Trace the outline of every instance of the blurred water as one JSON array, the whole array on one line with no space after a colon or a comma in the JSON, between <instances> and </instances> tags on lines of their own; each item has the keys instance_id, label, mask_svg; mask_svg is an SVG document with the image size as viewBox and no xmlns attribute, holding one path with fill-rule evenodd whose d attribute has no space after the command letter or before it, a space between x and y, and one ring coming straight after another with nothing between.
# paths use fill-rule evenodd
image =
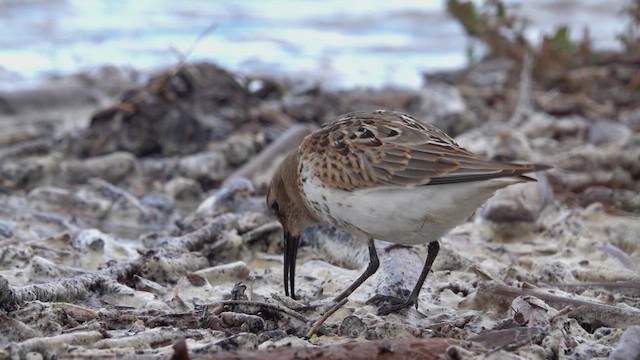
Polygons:
<instances>
[{"instance_id":1,"label":"blurred water","mask_svg":"<svg viewBox=\"0 0 640 360\"><path fill-rule=\"evenodd\" d=\"M242 73L262 73L292 76L323 82L334 87L398 85L417 88L421 83L421 73L426 70L459 68L465 64L465 51L468 41L461 28L444 13L444 0L396 0L392 1L366 0L269 0L216 1L194 0L0 0L0 90L34 85L44 77L91 69L103 65L148 69L175 64L188 51L189 60L208 60ZM519 5L519 11L534 20L529 34L533 39L563 23L571 25L576 37L580 36L582 27L587 25L598 47L616 47L615 35L624 25L617 15L625 1L570 0L544 1L509 1ZM198 41L193 50L189 50L200 33L214 24L216 29Z\"/></svg>"}]
</instances>

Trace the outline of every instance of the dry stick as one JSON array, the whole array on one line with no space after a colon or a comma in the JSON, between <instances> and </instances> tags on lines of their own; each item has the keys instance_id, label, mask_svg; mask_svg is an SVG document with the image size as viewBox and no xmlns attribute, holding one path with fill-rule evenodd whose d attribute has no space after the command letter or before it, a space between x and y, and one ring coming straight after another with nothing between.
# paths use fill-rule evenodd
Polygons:
<instances>
[{"instance_id":1,"label":"dry stick","mask_svg":"<svg viewBox=\"0 0 640 360\"><path fill-rule=\"evenodd\" d=\"M532 87L531 82L533 69L534 55L530 50L524 53L524 59L522 65L522 69L520 75L519 91L516 106L512 115L509 121L512 125L516 125L522 118L525 113L531 109L531 89Z\"/></svg>"},{"instance_id":2,"label":"dry stick","mask_svg":"<svg viewBox=\"0 0 640 360\"><path fill-rule=\"evenodd\" d=\"M46 283L21 286L11 286L6 278L0 276L0 308L9 309L28 301L62 302L75 300L86 296L86 294L103 291L108 291L110 283L117 278L128 278L135 274L140 273L143 266L143 258L139 258L131 262L116 265L100 271L92 273L79 275L74 277Z\"/></svg>"},{"instance_id":3,"label":"dry stick","mask_svg":"<svg viewBox=\"0 0 640 360\"><path fill-rule=\"evenodd\" d=\"M564 283L554 284L555 286L567 288L575 288L580 289L598 287L603 288L607 290L625 290L629 289L634 290L640 290L640 281L615 281L613 282L596 282Z\"/></svg>"},{"instance_id":4,"label":"dry stick","mask_svg":"<svg viewBox=\"0 0 640 360\"><path fill-rule=\"evenodd\" d=\"M274 304L263 302L243 300L223 300L204 305L210 307L215 307L221 305L234 305L255 306L261 308L265 308L286 314L296 319L301 321L306 324L308 321L304 316L287 308L279 306Z\"/></svg>"},{"instance_id":5,"label":"dry stick","mask_svg":"<svg viewBox=\"0 0 640 360\"><path fill-rule=\"evenodd\" d=\"M187 59L195 50L200 41L217 29L218 25L217 23L213 23L206 28L198 35L194 41L183 53L171 46L170 49L178 58L179 62L175 67L172 76L174 76L182 66L186 64Z\"/></svg>"},{"instance_id":6,"label":"dry stick","mask_svg":"<svg viewBox=\"0 0 640 360\"><path fill-rule=\"evenodd\" d=\"M640 324L640 310L635 310L598 303L581 299L574 299L551 294L541 291L529 289L521 289L497 283L490 284L484 283L479 290L494 296L499 296L509 298L514 298L524 295L530 295L538 298L555 307L564 307L569 306L573 307L573 311L574 317L578 316L583 319L588 320L595 320L605 326L612 327L625 328L632 325L636 325Z\"/></svg>"},{"instance_id":7,"label":"dry stick","mask_svg":"<svg viewBox=\"0 0 640 360\"><path fill-rule=\"evenodd\" d=\"M149 211L142 203L138 198L129 192L114 185L102 179L98 178L89 178L88 183L98 191L112 199L116 199L123 198L130 204L134 206L138 211L145 216L148 216Z\"/></svg>"},{"instance_id":8,"label":"dry stick","mask_svg":"<svg viewBox=\"0 0 640 360\"><path fill-rule=\"evenodd\" d=\"M488 281L494 281L502 283L502 281L499 281L495 279L489 274L487 273L478 266L477 265L473 265L471 268L471 270L483 280Z\"/></svg>"},{"instance_id":9,"label":"dry stick","mask_svg":"<svg viewBox=\"0 0 640 360\"><path fill-rule=\"evenodd\" d=\"M36 139L32 140L29 140L17 143L13 145L7 146L0 149L0 160L3 160L12 158L17 159L17 158L26 157L34 154L43 153L50 153L53 146L53 141L49 139Z\"/></svg>"},{"instance_id":10,"label":"dry stick","mask_svg":"<svg viewBox=\"0 0 640 360\"><path fill-rule=\"evenodd\" d=\"M219 240L221 235L227 230L238 227L238 215L229 213L216 217L211 223L191 233L179 237L169 238L161 242L161 247L173 251L181 252L196 251L202 249L205 245L209 245Z\"/></svg>"},{"instance_id":11,"label":"dry stick","mask_svg":"<svg viewBox=\"0 0 640 360\"><path fill-rule=\"evenodd\" d=\"M570 306L566 306L557 312L556 314L549 318L550 323L554 323L555 322L559 319L563 317L573 311L573 308Z\"/></svg>"},{"instance_id":12,"label":"dry stick","mask_svg":"<svg viewBox=\"0 0 640 360\"><path fill-rule=\"evenodd\" d=\"M142 347L153 348L170 344L182 338L201 340L208 334L208 329L172 328L158 327L126 336L104 338L91 346L95 349L107 349L139 347L143 344Z\"/></svg>"},{"instance_id":13,"label":"dry stick","mask_svg":"<svg viewBox=\"0 0 640 360\"><path fill-rule=\"evenodd\" d=\"M12 317L4 312L0 312L0 326L3 330L3 341L14 341L18 340L34 338L41 335L40 332L35 330L21 321ZM0 358L2 355L0 352Z\"/></svg>"},{"instance_id":14,"label":"dry stick","mask_svg":"<svg viewBox=\"0 0 640 360\"><path fill-rule=\"evenodd\" d=\"M49 302L58 301L70 301L79 297L84 297L88 294L102 287L103 284L110 279L108 275L98 274L87 274L68 279L47 283L22 286L11 286L6 278L0 276L0 307L7 309L28 301L32 301L36 300Z\"/></svg>"},{"instance_id":15,"label":"dry stick","mask_svg":"<svg viewBox=\"0 0 640 360\"><path fill-rule=\"evenodd\" d=\"M17 343L12 343L7 347L10 348L11 358L21 359L26 358L27 353L36 352L45 355L45 358L54 358L55 353L59 351L65 346L74 345L85 345L94 344L98 341L103 339L105 335L98 331L87 331L85 332L59 335L44 337L33 338Z\"/></svg>"},{"instance_id":16,"label":"dry stick","mask_svg":"<svg viewBox=\"0 0 640 360\"><path fill-rule=\"evenodd\" d=\"M348 298L345 298L335 305L330 309L319 319L314 323L312 327L306 335L307 338L309 338L315 334L323 323L341 307L347 302Z\"/></svg>"},{"instance_id":17,"label":"dry stick","mask_svg":"<svg viewBox=\"0 0 640 360\"><path fill-rule=\"evenodd\" d=\"M263 234L267 233L271 233L283 229L279 222L274 221L258 226L253 229L242 234L242 238L245 243L249 244L255 241L260 239Z\"/></svg>"},{"instance_id":18,"label":"dry stick","mask_svg":"<svg viewBox=\"0 0 640 360\"><path fill-rule=\"evenodd\" d=\"M60 302L52 304L55 307L59 307L61 308L66 307L73 308L80 311L87 313L92 317L95 318L99 316L98 312L90 308L83 306L71 303L65 302Z\"/></svg>"}]
</instances>

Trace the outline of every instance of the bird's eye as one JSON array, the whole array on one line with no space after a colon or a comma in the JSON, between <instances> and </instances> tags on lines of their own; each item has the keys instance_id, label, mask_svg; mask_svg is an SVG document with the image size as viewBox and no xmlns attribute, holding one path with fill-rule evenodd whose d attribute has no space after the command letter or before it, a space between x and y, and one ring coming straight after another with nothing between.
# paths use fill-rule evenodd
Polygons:
<instances>
[{"instance_id":1,"label":"bird's eye","mask_svg":"<svg viewBox=\"0 0 640 360\"><path fill-rule=\"evenodd\" d=\"M272 211L277 214L280 212L280 207L278 202L276 201L275 201L271 203L271 207L270 205Z\"/></svg>"}]
</instances>

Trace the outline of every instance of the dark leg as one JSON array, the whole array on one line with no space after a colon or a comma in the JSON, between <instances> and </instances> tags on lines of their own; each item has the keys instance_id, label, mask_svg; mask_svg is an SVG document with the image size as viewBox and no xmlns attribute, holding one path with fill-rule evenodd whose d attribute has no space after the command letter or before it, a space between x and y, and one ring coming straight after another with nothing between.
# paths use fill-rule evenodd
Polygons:
<instances>
[{"instance_id":1,"label":"dark leg","mask_svg":"<svg viewBox=\"0 0 640 360\"><path fill-rule=\"evenodd\" d=\"M370 257L369 263L363 274L351 285L334 299L335 302L339 302L346 298L355 290L365 281L372 275L376 272L379 267L379 261L373 239L368 239L369 258Z\"/></svg>"},{"instance_id":2,"label":"dark leg","mask_svg":"<svg viewBox=\"0 0 640 360\"><path fill-rule=\"evenodd\" d=\"M417 299L425 281L427 276L431 269L433 263L439 251L439 243L436 240L428 245L428 255L424 266L417 282L412 292L406 300L390 296L386 296L376 295L366 303L374 303L376 304L386 302L387 304L380 306L378 310L378 315L386 315L411 306L414 305L417 309Z\"/></svg>"}]
</instances>

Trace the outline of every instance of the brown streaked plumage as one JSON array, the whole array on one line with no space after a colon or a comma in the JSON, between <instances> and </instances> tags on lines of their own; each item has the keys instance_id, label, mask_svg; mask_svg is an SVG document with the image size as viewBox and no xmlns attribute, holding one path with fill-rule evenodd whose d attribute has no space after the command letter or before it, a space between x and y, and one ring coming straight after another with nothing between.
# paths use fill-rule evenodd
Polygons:
<instances>
[{"instance_id":1,"label":"brown streaked plumage","mask_svg":"<svg viewBox=\"0 0 640 360\"><path fill-rule=\"evenodd\" d=\"M386 298L387 304L378 311L384 314L416 304L417 297L439 249L438 239L452 228L462 222L497 190L512 184L535 180L522 174L547 169L546 165L502 163L486 160L459 146L453 139L437 128L422 123L410 116L399 112L384 111L350 113L308 135L297 150L285 159L274 175L267 197L267 204L283 225L285 236L285 293L294 297L295 261L300 233L308 225L324 221L344 230L361 234L369 238L370 264L358 280L337 297L336 302L344 299L378 269L378 259L372 239L380 239L402 244L430 243L428 257L417 284L408 299Z\"/></svg>"}]
</instances>

